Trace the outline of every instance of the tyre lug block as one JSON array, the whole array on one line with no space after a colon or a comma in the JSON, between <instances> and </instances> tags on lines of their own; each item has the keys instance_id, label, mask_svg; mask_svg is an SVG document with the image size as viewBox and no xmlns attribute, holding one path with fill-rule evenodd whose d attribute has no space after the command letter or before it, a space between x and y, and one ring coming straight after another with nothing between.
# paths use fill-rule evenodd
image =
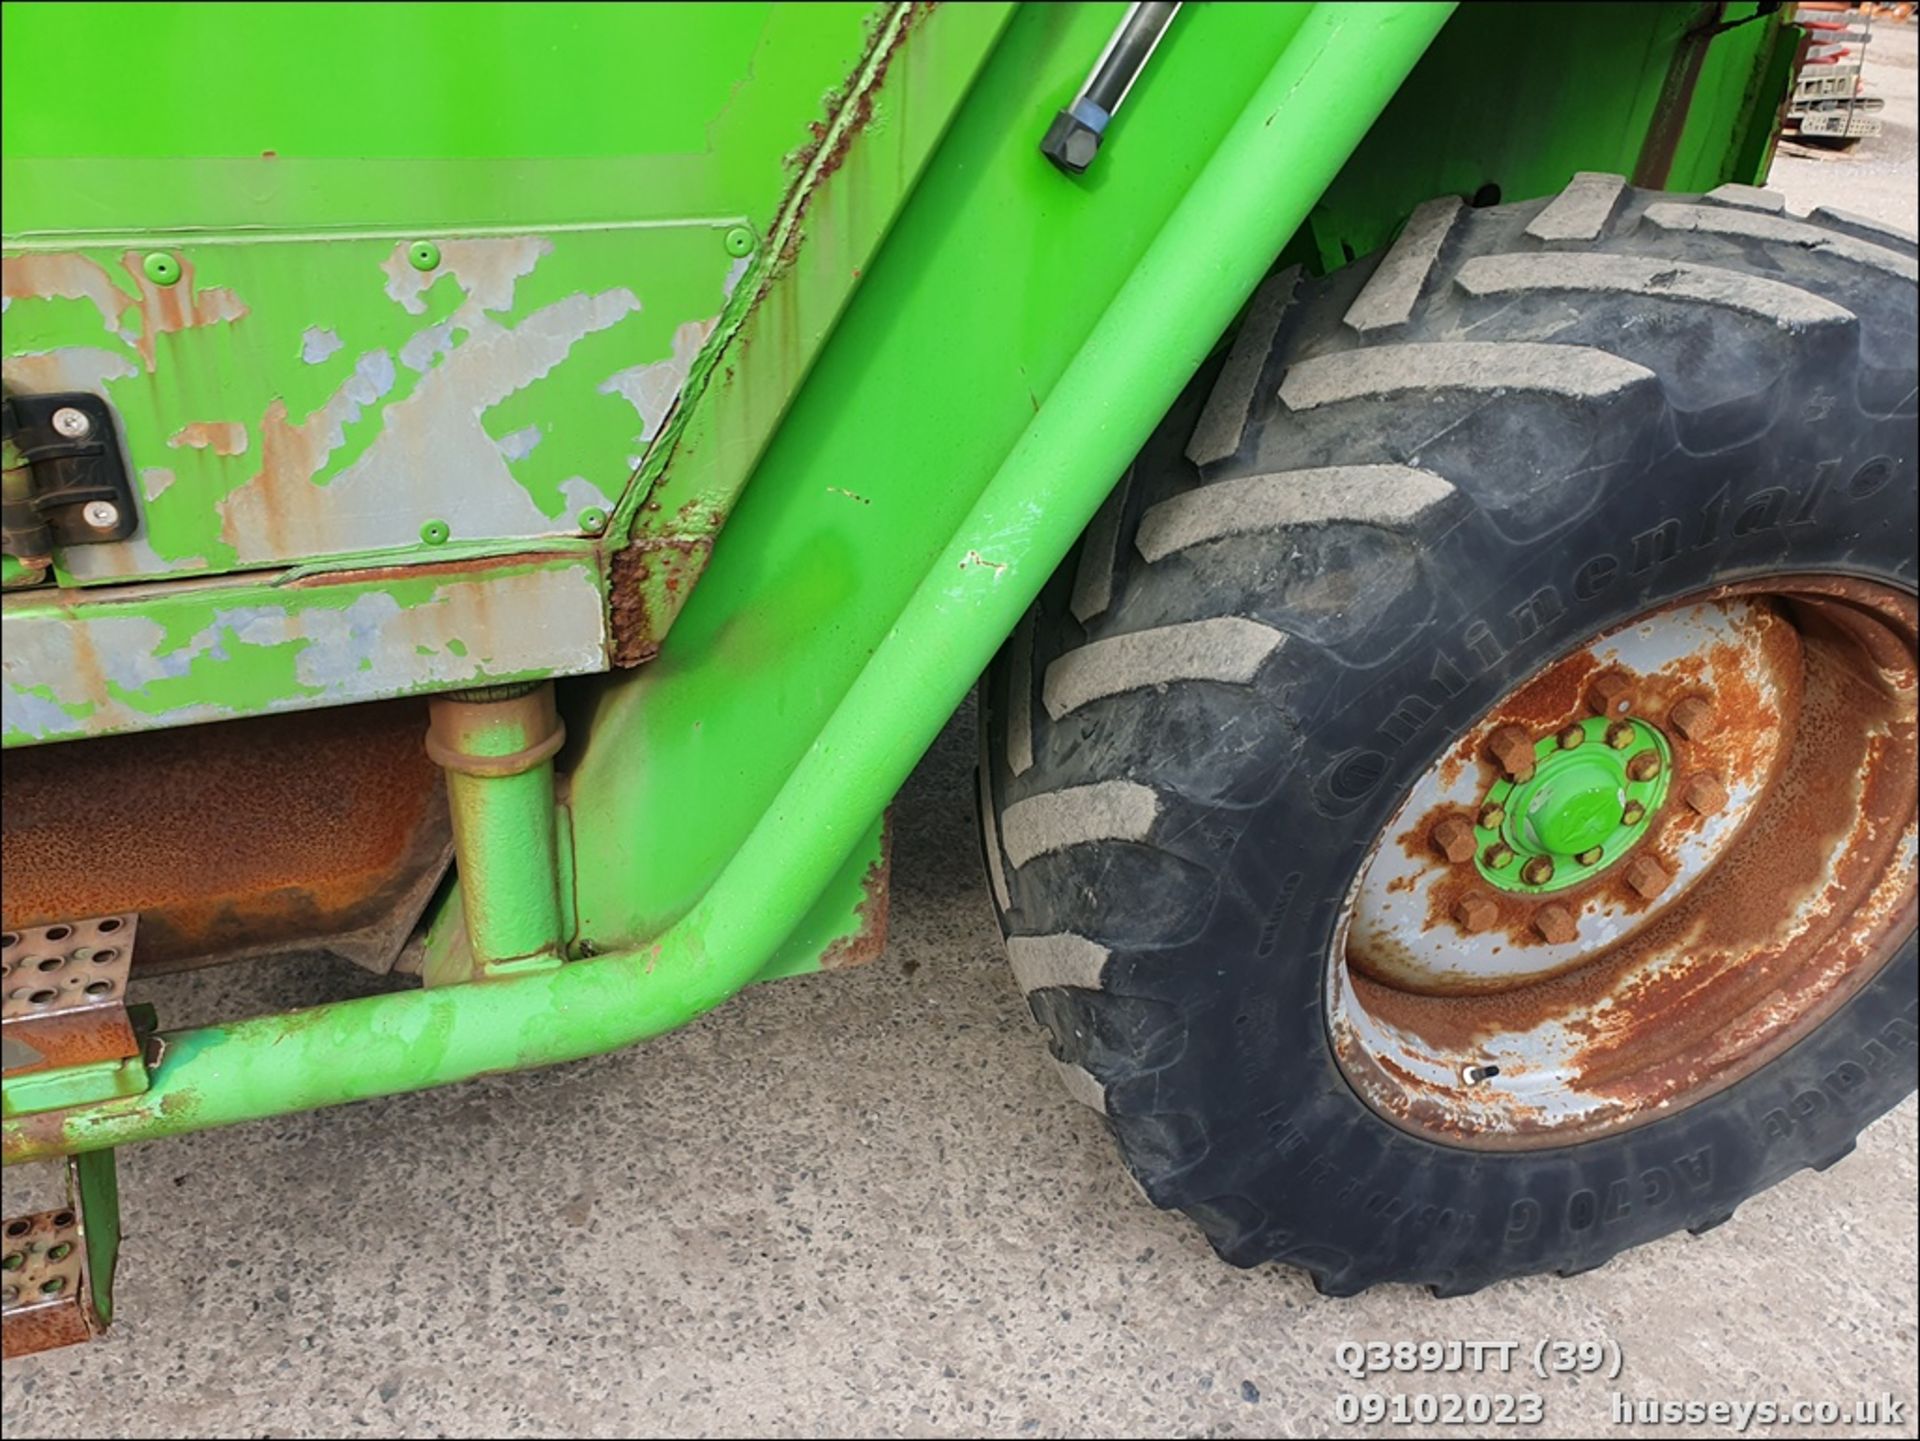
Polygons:
<instances>
[{"instance_id":1,"label":"tyre lug block","mask_svg":"<svg viewBox=\"0 0 1920 1441\"><path fill-rule=\"evenodd\" d=\"M1610 725L1605 734L1606 743L1613 749L1623 750L1634 744L1638 737L1637 728L1629 722L1617 721Z\"/></svg>"},{"instance_id":2,"label":"tyre lug block","mask_svg":"<svg viewBox=\"0 0 1920 1441\"><path fill-rule=\"evenodd\" d=\"M1728 796L1725 786L1713 775L1701 773L1689 778L1681 792L1681 799L1692 810L1702 816L1710 816L1720 811L1726 804Z\"/></svg>"},{"instance_id":3,"label":"tyre lug block","mask_svg":"<svg viewBox=\"0 0 1920 1441\"><path fill-rule=\"evenodd\" d=\"M1497 804L1489 803L1480 810L1478 817L1478 823L1480 827L1491 830L1497 830L1505 820L1505 809Z\"/></svg>"},{"instance_id":4,"label":"tyre lug block","mask_svg":"<svg viewBox=\"0 0 1920 1441\"><path fill-rule=\"evenodd\" d=\"M1603 848L1597 846L1580 853L1576 857L1577 863L1583 866L1593 866L1599 864L1604 855Z\"/></svg>"},{"instance_id":5,"label":"tyre lug block","mask_svg":"<svg viewBox=\"0 0 1920 1441\"><path fill-rule=\"evenodd\" d=\"M1562 750L1571 750L1582 744L1585 739L1585 731L1580 725L1571 725L1558 732L1557 743Z\"/></svg>"},{"instance_id":6,"label":"tyre lug block","mask_svg":"<svg viewBox=\"0 0 1920 1441\"><path fill-rule=\"evenodd\" d=\"M1661 759L1657 751L1650 748L1641 751L1630 757L1626 765L1626 772L1630 780L1637 782L1643 782L1651 780L1657 776L1661 769Z\"/></svg>"},{"instance_id":7,"label":"tyre lug block","mask_svg":"<svg viewBox=\"0 0 1920 1441\"><path fill-rule=\"evenodd\" d=\"M1491 929L1499 920L1499 908L1496 902L1486 895L1476 894L1463 898L1454 909L1454 918L1462 930L1469 934L1477 934Z\"/></svg>"},{"instance_id":8,"label":"tyre lug block","mask_svg":"<svg viewBox=\"0 0 1920 1441\"><path fill-rule=\"evenodd\" d=\"M1521 878L1527 884L1537 886L1548 884L1554 877L1554 864L1546 857L1535 857L1527 862L1522 869Z\"/></svg>"},{"instance_id":9,"label":"tyre lug block","mask_svg":"<svg viewBox=\"0 0 1920 1441\"><path fill-rule=\"evenodd\" d=\"M1504 844L1496 843L1489 846L1483 854L1482 859L1488 868L1498 870L1510 865L1514 858L1514 852Z\"/></svg>"},{"instance_id":10,"label":"tyre lug block","mask_svg":"<svg viewBox=\"0 0 1920 1441\"><path fill-rule=\"evenodd\" d=\"M1534 739L1524 728L1516 725L1499 727L1489 739L1488 746L1491 754L1504 773L1513 781L1525 781L1531 777L1535 768Z\"/></svg>"},{"instance_id":11,"label":"tyre lug block","mask_svg":"<svg viewBox=\"0 0 1920 1441\"><path fill-rule=\"evenodd\" d=\"M1430 839L1436 850L1450 863L1458 864L1471 860L1475 852L1476 842L1472 823L1455 815L1440 820L1430 831Z\"/></svg>"},{"instance_id":12,"label":"tyre lug block","mask_svg":"<svg viewBox=\"0 0 1920 1441\"><path fill-rule=\"evenodd\" d=\"M1699 742L1712 733L1714 717L1713 706L1706 699L1696 696L1682 699L1671 708L1668 715L1669 726L1687 741Z\"/></svg>"},{"instance_id":13,"label":"tyre lug block","mask_svg":"<svg viewBox=\"0 0 1920 1441\"><path fill-rule=\"evenodd\" d=\"M1623 716L1629 711L1631 685L1627 677L1618 671L1607 671L1595 676L1587 690L1587 703L1594 714L1613 717Z\"/></svg>"},{"instance_id":14,"label":"tyre lug block","mask_svg":"<svg viewBox=\"0 0 1920 1441\"><path fill-rule=\"evenodd\" d=\"M1534 930L1546 941L1552 944L1565 944L1577 938L1577 927L1573 916L1567 908L1557 905L1547 905L1536 911L1532 921Z\"/></svg>"},{"instance_id":15,"label":"tyre lug block","mask_svg":"<svg viewBox=\"0 0 1920 1441\"><path fill-rule=\"evenodd\" d=\"M1661 861L1650 855L1643 855L1635 858L1625 869L1624 876L1630 887L1644 899L1653 899L1671 883L1672 875Z\"/></svg>"}]
</instances>

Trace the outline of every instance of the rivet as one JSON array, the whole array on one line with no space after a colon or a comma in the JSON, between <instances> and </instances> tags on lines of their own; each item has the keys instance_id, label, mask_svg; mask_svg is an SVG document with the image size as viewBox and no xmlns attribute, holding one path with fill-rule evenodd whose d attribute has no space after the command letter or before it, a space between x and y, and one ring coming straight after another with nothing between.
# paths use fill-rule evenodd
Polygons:
<instances>
[{"instance_id":1,"label":"rivet","mask_svg":"<svg viewBox=\"0 0 1920 1441\"><path fill-rule=\"evenodd\" d=\"M437 244L428 240L417 240L409 245L407 252L408 261L417 271L428 272L438 268L441 262L441 253Z\"/></svg>"},{"instance_id":2,"label":"rivet","mask_svg":"<svg viewBox=\"0 0 1920 1441\"><path fill-rule=\"evenodd\" d=\"M143 257L142 270L148 280L157 285L170 286L178 282L182 275L182 266L176 257L166 252L152 252Z\"/></svg>"},{"instance_id":3,"label":"rivet","mask_svg":"<svg viewBox=\"0 0 1920 1441\"><path fill-rule=\"evenodd\" d=\"M756 247L756 238L751 228L743 225L736 225L726 231L723 242L726 253L737 258L744 257L752 253Z\"/></svg>"},{"instance_id":4,"label":"rivet","mask_svg":"<svg viewBox=\"0 0 1920 1441\"><path fill-rule=\"evenodd\" d=\"M444 520L430 520L421 527L420 534L422 541L429 545L442 545L450 538L450 526Z\"/></svg>"},{"instance_id":5,"label":"rivet","mask_svg":"<svg viewBox=\"0 0 1920 1441\"><path fill-rule=\"evenodd\" d=\"M577 520L580 529L586 534L597 535L604 531L608 523L608 516L605 510L597 507L588 507L579 513Z\"/></svg>"}]
</instances>

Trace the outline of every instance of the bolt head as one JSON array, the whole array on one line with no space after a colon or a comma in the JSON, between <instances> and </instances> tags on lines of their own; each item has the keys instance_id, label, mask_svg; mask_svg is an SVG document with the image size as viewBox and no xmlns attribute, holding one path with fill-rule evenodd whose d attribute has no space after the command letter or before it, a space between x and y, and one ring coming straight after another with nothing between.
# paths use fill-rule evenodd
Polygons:
<instances>
[{"instance_id":1,"label":"bolt head","mask_svg":"<svg viewBox=\"0 0 1920 1441\"><path fill-rule=\"evenodd\" d=\"M1042 153L1058 168L1070 174L1078 174L1085 170L1097 154L1101 140L1101 135L1067 110L1058 113L1041 142Z\"/></svg>"},{"instance_id":2,"label":"bolt head","mask_svg":"<svg viewBox=\"0 0 1920 1441\"><path fill-rule=\"evenodd\" d=\"M1604 851L1603 847L1596 846L1576 856L1576 861L1583 866L1595 866L1603 859Z\"/></svg>"},{"instance_id":3,"label":"bolt head","mask_svg":"<svg viewBox=\"0 0 1920 1441\"><path fill-rule=\"evenodd\" d=\"M1659 774L1662 767L1661 758L1656 750L1649 748L1637 753L1630 757L1626 765L1626 772L1630 780L1637 782L1643 782L1651 780Z\"/></svg>"},{"instance_id":4,"label":"bolt head","mask_svg":"<svg viewBox=\"0 0 1920 1441\"><path fill-rule=\"evenodd\" d=\"M1576 724L1562 729L1557 736L1557 743L1562 750L1570 750L1576 748L1583 743L1586 737L1584 729Z\"/></svg>"},{"instance_id":5,"label":"bolt head","mask_svg":"<svg viewBox=\"0 0 1920 1441\"><path fill-rule=\"evenodd\" d=\"M1681 790L1681 800L1694 812L1704 817L1718 813L1725 805L1729 796L1725 787L1717 777L1706 773L1698 773L1689 778Z\"/></svg>"},{"instance_id":6,"label":"bolt head","mask_svg":"<svg viewBox=\"0 0 1920 1441\"><path fill-rule=\"evenodd\" d=\"M1631 683L1623 673L1616 671L1606 671L1594 677L1587 690L1587 702L1594 714L1615 717L1627 715L1631 704Z\"/></svg>"},{"instance_id":7,"label":"bolt head","mask_svg":"<svg viewBox=\"0 0 1920 1441\"><path fill-rule=\"evenodd\" d=\"M118 526L121 517L117 506L110 502L97 500L85 504L82 512L84 521L94 529L108 530Z\"/></svg>"},{"instance_id":8,"label":"bolt head","mask_svg":"<svg viewBox=\"0 0 1920 1441\"><path fill-rule=\"evenodd\" d=\"M1454 918L1462 930L1469 934L1478 934L1490 929L1497 924L1499 917L1499 906L1493 899L1483 894L1474 894L1463 898L1454 909Z\"/></svg>"},{"instance_id":9,"label":"bolt head","mask_svg":"<svg viewBox=\"0 0 1920 1441\"><path fill-rule=\"evenodd\" d=\"M1685 740L1697 742L1711 734L1714 727L1714 714L1711 702L1696 696L1681 699L1669 710L1668 723Z\"/></svg>"},{"instance_id":10,"label":"bolt head","mask_svg":"<svg viewBox=\"0 0 1920 1441\"><path fill-rule=\"evenodd\" d=\"M1554 877L1554 867L1551 861L1544 857L1536 857L1529 860L1522 869L1522 880L1527 884L1537 886L1548 884Z\"/></svg>"},{"instance_id":11,"label":"bolt head","mask_svg":"<svg viewBox=\"0 0 1920 1441\"><path fill-rule=\"evenodd\" d=\"M1504 844L1496 842L1488 847L1481 858L1489 869L1503 869L1514 860L1514 852Z\"/></svg>"},{"instance_id":12,"label":"bolt head","mask_svg":"<svg viewBox=\"0 0 1920 1441\"><path fill-rule=\"evenodd\" d=\"M1489 753L1507 776L1514 781L1525 781L1531 777L1535 768L1534 739L1524 728L1517 725L1508 725L1497 728L1488 739Z\"/></svg>"},{"instance_id":13,"label":"bolt head","mask_svg":"<svg viewBox=\"0 0 1920 1441\"><path fill-rule=\"evenodd\" d=\"M1506 814L1504 808L1496 803L1489 803L1482 808L1478 816L1478 824L1485 829L1496 830L1503 824Z\"/></svg>"},{"instance_id":14,"label":"bolt head","mask_svg":"<svg viewBox=\"0 0 1920 1441\"><path fill-rule=\"evenodd\" d=\"M90 434L92 429L92 421L86 413L74 407L61 407L55 410L51 418L52 428L60 435L69 439L81 439Z\"/></svg>"},{"instance_id":15,"label":"bolt head","mask_svg":"<svg viewBox=\"0 0 1920 1441\"><path fill-rule=\"evenodd\" d=\"M1532 922L1534 930L1546 941L1553 944L1565 944L1577 939L1577 925L1571 912L1561 905L1548 905L1542 907L1534 913Z\"/></svg>"},{"instance_id":16,"label":"bolt head","mask_svg":"<svg viewBox=\"0 0 1920 1441\"><path fill-rule=\"evenodd\" d=\"M1637 801L1629 801L1623 810L1622 823L1627 826L1637 825L1645 818L1646 812L1645 807Z\"/></svg>"},{"instance_id":17,"label":"bolt head","mask_svg":"<svg viewBox=\"0 0 1920 1441\"><path fill-rule=\"evenodd\" d=\"M1652 899L1662 892L1671 882L1673 876L1659 859L1650 855L1641 855L1633 859L1624 870L1623 874L1629 886L1644 899Z\"/></svg>"},{"instance_id":18,"label":"bolt head","mask_svg":"<svg viewBox=\"0 0 1920 1441\"><path fill-rule=\"evenodd\" d=\"M1473 827L1469 822L1459 816L1449 816L1438 822L1430 833L1430 839L1436 850L1450 863L1458 864L1471 860L1475 852L1476 844Z\"/></svg>"},{"instance_id":19,"label":"bolt head","mask_svg":"<svg viewBox=\"0 0 1920 1441\"><path fill-rule=\"evenodd\" d=\"M1605 734L1607 744L1617 750L1623 750L1634 744L1638 737L1637 728L1628 722L1620 721L1609 725Z\"/></svg>"}]
</instances>

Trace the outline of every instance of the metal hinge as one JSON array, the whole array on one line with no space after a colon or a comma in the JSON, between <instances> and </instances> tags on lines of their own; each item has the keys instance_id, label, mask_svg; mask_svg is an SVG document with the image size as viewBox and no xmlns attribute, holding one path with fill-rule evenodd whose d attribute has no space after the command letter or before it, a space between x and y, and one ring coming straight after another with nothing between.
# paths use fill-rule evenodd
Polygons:
<instances>
[{"instance_id":1,"label":"metal hinge","mask_svg":"<svg viewBox=\"0 0 1920 1441\"><path fill-rule=\"evenodd\" d=\"M4 435L4 492L0 528L4 552L36 579L49 567L55 547L124 540L133 534L139 524L134 494L111 411L102 398L84 392L35 395L8 395L0 405Z\"/></svg>"}]
</instances>

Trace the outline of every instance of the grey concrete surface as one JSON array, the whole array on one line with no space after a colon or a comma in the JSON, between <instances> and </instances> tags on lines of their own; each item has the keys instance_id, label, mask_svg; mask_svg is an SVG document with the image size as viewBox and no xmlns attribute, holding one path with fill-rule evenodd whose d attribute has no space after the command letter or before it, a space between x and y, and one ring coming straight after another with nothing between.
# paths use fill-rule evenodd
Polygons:
<instances>
[{"instance_id":1,"label":"grey concrete surface","mask_svg":"<svg viewBox=\"0 0 1920 1441\"><path fill-rule=\"evenodd\" d=\"M1065 1101L999 954L971 831L971 710L944 734L898 802L893 941L885 958L864 971L760 986L696 1025L641 1049L578 1065L137 1148L122 1158L126 1237L116 1326L101 1344L6 1365L6 1436L396 1435L511 1436L1727 1435L1726 1426L1615 1427L1608 1399L1849 1402L1890 1392L1908 1408L1897 1426L1754 1428L1750 1434L1913 1436L1916 1395L1916 1111L1912 1100L1869 1131L1854 1155L1826 1174L1795 1177L1704 1238L1671 1238L1578 1279L1517 1281L1445 1304L1403 1287L1327 1302L1293 1271L1226 1269L1181 1218L1154 1211L1125 1180L1096 1116ZM1350 1382L1334 1364L1340 1341L1454 1339L1534 1343L1545 1338L1616 1343L1625 1363L1620 1380L1543 1383L1523 1374ZM169 1023L298 1004L371 983L353 973L254 967L149 983ZM1914 212L1912 30L1878 52L1904 58L1904 161L1886 180L1868 149L1783 175L1794 203ZM1334 1409L1339 1394L1524 1393L1544 1399L1541 1427L1341 1426ZM9 1213L48 1178L7 1174Z\"/></svg>"}]
</instances>

